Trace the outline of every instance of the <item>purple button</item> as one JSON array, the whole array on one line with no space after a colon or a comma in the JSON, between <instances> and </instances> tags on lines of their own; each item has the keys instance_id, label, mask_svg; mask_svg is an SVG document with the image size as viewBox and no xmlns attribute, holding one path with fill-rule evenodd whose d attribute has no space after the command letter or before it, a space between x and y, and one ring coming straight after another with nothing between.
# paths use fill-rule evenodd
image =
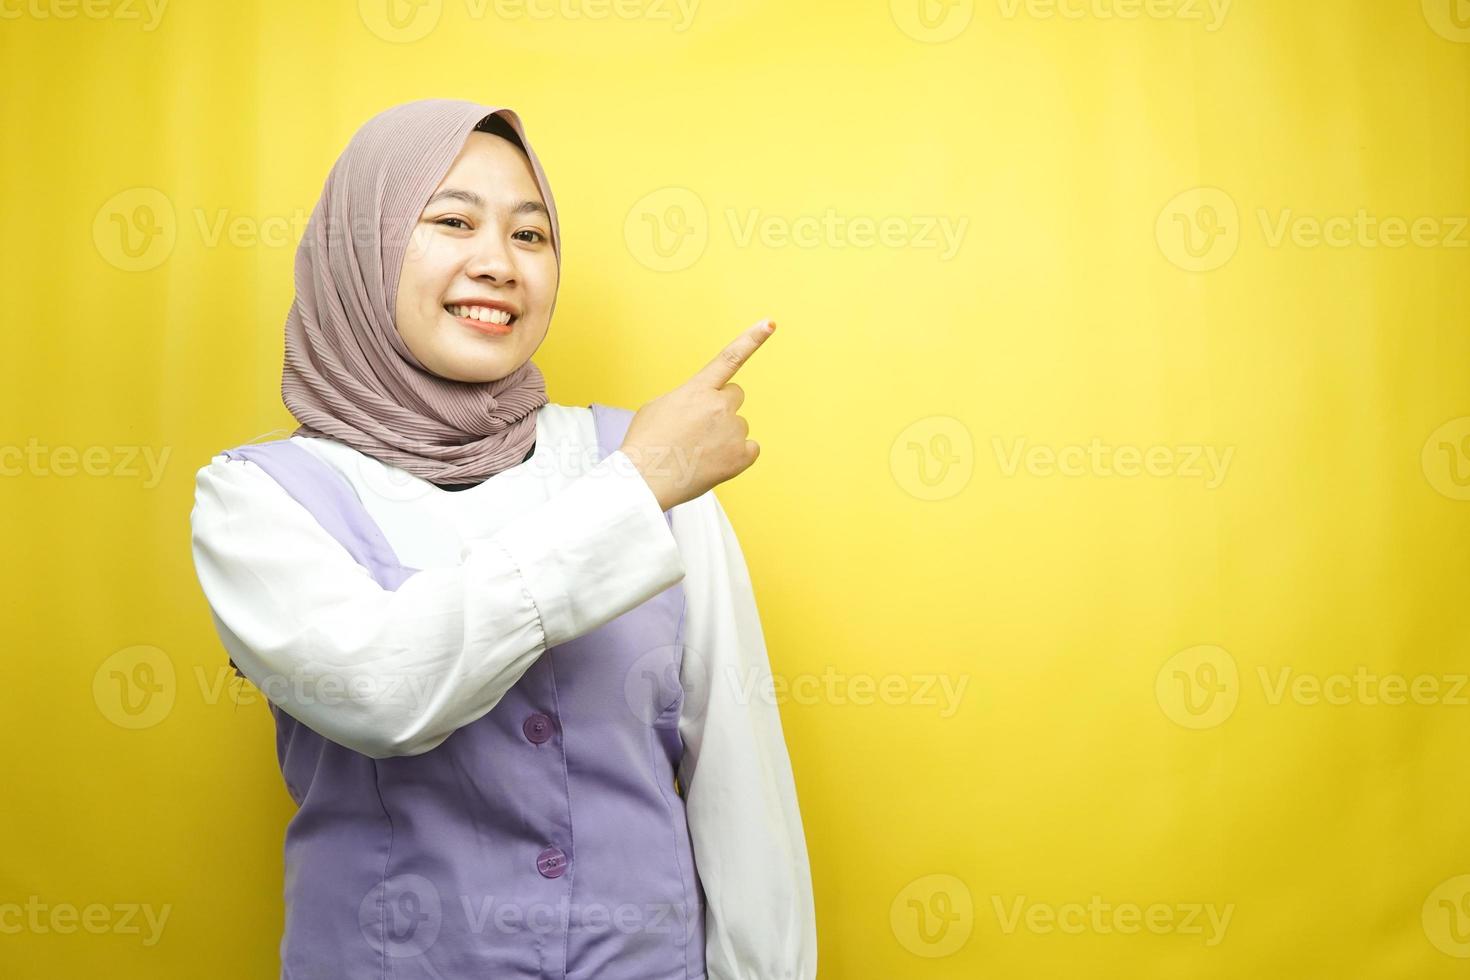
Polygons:
<instances>
[{"instance_id":1,"label":"purple button","mask_svg":"<svg viewBox=\"0 0 1470 980\"><path fill-rule=\"evenodd\" d=\"M558 878L565 872L568 863L565 853L559 848L553 845L546 848L538 855L537 864L537 869L541 875L547 878Z\"/></svg>"},{"instance_id":2,"label":"purple button","mask_svg":"<svg viewBox=\"0 0 1470 980\"><path fill-rule=\"evenodd\" d=\"M523 731L527 739L533 743L540 744L545 742L553 735L554 727L551 717L541 713L536 713L527 717L523 724Z\"/></svg>"}]
</instances>

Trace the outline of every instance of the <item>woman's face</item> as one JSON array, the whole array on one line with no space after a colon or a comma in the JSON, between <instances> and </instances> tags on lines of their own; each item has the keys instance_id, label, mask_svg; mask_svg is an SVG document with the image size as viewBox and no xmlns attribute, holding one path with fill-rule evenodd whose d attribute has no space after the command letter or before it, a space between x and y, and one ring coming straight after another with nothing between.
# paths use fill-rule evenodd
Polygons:
<instances>
[{"instance_id":1,"label":"woman's face","mask_svg":"<svg viewBox=\"0 0 1470 980\"><path fill-rule=\"evenodd\" d=\"M407 347L427 369L442 377L467 382L488 382L507 376L531 358L546 335L559 277L548 215L527 157L512 142L491 133L473 132L416 223L403 261L396 300L395 323ZM513 315L507 326L492 321L500 308Z\"/></svg>"}]
</instances>

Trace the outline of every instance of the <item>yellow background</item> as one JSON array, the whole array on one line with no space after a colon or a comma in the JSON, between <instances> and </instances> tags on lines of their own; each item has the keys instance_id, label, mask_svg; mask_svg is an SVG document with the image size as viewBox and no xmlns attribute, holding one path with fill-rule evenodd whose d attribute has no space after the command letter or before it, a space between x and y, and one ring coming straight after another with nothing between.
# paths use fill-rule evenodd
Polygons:
<instances>
[{"instance_id":1,"label":"yellow background","mask_svg":"<svg viewBox=\"0 0 1470 980\"><path fill-rule=\"evenodd\" d=\"M671 2L623 0L630 19L580 0L540 0L551 16L472 2L345 2L169 3L156 20L141 3L4 0L0 30L4 332L3 447L37 447L1 481L6 601L0 970L6 977L274 977L281 919L281 834L289 812L264 702L236 703L188 552L194 471L218 451L292 424L278 397L294 243L332 162L356 127L388 104L441 95L519 109L557 193L566 245L560 312L537 358L557 403L638 405L683 380L745 326L771 315L780 329L739 377L761 461L718 491L742 539L763 616L813 862L823 978L1439 978L1470 970L1470 700L1466 602L1470 516L1470 9L1460 0L1236 0L1220 19L1203 0L1071 0L1067 17L1040 3L704 1L686 23ZM92 912L100 930L16 927L25 902ZM157 667L154 718L128 716L112 681ZM170 910L158 942L120 922L126 904ZM780 235L830 211L846 228L791 244ZM1109 463L1119 450L1156 454L1153 471L1125 477ZM965 228L956 253L926 246L925 223ZM1122 933L1128 903L1174 923ZM1420 223L1419 241L1386 244L1388 218ZM1209 450L1230 461L1215 480L1188 456ZM1223 934L1187 912L1191 904L1231 915ZM887 241L864 243L857 221L891 221ZM1363 214L1329 246L1310 229ZM66 449L94 452L91 475L67 467ZM1279 680L1326 683L1338 705ZM1390 675L1421 687L1398 705ZM1097 439L1103 463L1077 455Z\"/></svg>"}]
</instances>

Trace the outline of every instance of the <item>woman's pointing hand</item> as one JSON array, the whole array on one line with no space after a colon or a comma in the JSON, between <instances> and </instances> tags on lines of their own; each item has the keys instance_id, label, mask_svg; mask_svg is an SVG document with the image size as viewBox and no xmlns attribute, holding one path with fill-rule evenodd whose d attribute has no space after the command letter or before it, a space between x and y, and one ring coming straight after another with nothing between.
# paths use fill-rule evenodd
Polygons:
<instances>
[{"instance_id":1,"label":"woman's pointing hand","mask_svg":"<svg viewBox=\"0 0 1470 980\"><path fill-rule=\"evenodd\" d=\"M764 320L747 329L683 385L641 407L633 416L621 447L646 480L664 511L696 497L746 470L759 456L759 443L747 437L749 424L736 413L744 399L743 389L730 380L775 329L775 322Z\"/></svg>"}]
</instances>

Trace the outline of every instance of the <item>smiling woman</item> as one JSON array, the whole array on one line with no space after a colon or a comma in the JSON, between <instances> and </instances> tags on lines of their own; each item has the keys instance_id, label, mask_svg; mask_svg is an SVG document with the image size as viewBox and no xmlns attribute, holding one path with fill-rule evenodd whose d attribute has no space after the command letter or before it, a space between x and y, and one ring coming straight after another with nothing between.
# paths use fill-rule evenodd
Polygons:
<instances>
[{"instance_id":1,"label":"smiling woman","mask_svg":"<svg viewBox=\"0 0 1470 980\"><path fill-rule=\"evenodd\" d=\"M398 332L414 355L430 370L443 377L466 382L496 381L509 375L532 357L547 334L558 285L559 267L550 232L551 219L520 137L501 116L491 116L477 125L421 214L406 252L399 280L395 316Z\"/></svg>"},{"instance_id":2,"label":"smiling woman","mask_svg":"<svg viewBox=\"0 0 1470 980\"><path fill-rule=\"evenodd\" d=\"M815 973L815 913L803 828L776 704L744 693L774 685L749 575L731 525L711 489L755 460L733 375L775 326L753 326L688 382L640 409L552 404L532 357L549 329L560 278L559 228L551 189L514 111L466 102L431 99L388 109L365 124L332 169L296 256L296 298L287 317L282 396L301 426L289 437L220 452L197 473L192 540L196 570L229 661L269 699L285 788L298 807L286 828L282 976L644 980L811 980ZM688 463L671 477L652 451Z\"/></svg>"}]
</instances>

